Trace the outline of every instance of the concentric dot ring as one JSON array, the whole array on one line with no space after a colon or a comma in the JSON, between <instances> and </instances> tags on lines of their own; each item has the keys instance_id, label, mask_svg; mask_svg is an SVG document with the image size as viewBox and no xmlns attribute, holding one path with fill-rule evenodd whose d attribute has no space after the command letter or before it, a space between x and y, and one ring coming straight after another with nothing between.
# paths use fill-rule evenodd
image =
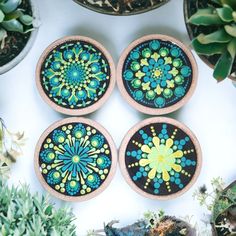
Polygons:
<instances>
[{"instance_id":1,"label":"concentric dot ring","mask_svg":"<svg viewBox=\"0 0 236 236\"><path fill-rule=\"evenodd\" d=\"M113 178L114 177L117 165L117 150L114 141L106 129L99 124L89 119L83 118L66 118L53 124L43 132L36 146L34 158L34 166L36 174L41 184L49 193L58 198L65 201L77 202L86 201L97 196L107 188ZM64 139L56 135L61 132L63 131L67 135ZM57 182L60 176L61 176L67 180ZM80 132L80 139L75 132L75 128ZM102 146L98 146L95 141L99 139ZM58 144L55 143L55 138L58 138ZM81 192L76 188L79 184ZM68 128L71 131L67 133ZM85 129L87 133L83 133ZM52 154L48 152L52 150ZM51 170L53 173L49 174ZM52 176L55 178L52 180Z\"/></svg>"},{"instance_id":2,"label":"concentric dot ring","mask_svg":"<svg viewBox=\"0 0 236 236\"><path fill-rule=\"evenodd\" d=\"M76 116L82 116L93 112L99 109L107 100L111 94L115 86L115 77L116 75L114 62L109 52L99 43L93 39L82 36L67 36L56 41L47 47L41 56L38 62L36 72L36 84L39 92L44 101L56 111L67 115ZM76 59L66 58L69 60L65 63L64 53L68 48L68 45L72 46L76 44L76 48L70 49L77 56ZM89 56L84 58L83 57L83 50L82 53L78 47L79 42L82 46L86 46ZM60 57L63 61L61 68L58 62ZM51 61L52 58L57 58L55 61ZM45 65L47 65L47 70L43 71L45 69ZM70 77L70 84L68 81L68 77ZM92 64L92 61L94 62L95 68ZM52 56L53 52L56 54ZM59 72L61 77L58 76ZM91 50L93 53L90 54ZM70 100L69 102L65 99ZM63 87L61 86L63 82Z\"/></svg>"},{"instance_id":3,"label":"concentric dot ring","mask_svg":"<svg viewBox=\"0 0 236 236\"><path fill-rule=\"evenodd\" d=\"M193 55L188 47L175 38L164 35L154 34L152 35L148 35L136 40L127 47L123 52L120 58L117 68L117 81L120 92L129 104L139 111L151 115L161 115L173 112L177 110L187 103L192 96L196 88L198 77L198 71L197 64ZM180 69L177 70L174 65L171 72L171 62L165 61L168 67L166 72L170 77L163 82L169 84L162 87L156 85L152 88L149 87L157 81L157 77L161 78L161 71L148 71L148 65L150 68L154 66L142 55L141 49L147 50L143 46L153 41L158 41L165 48L168 46L177 48L180 52L185 61L183 72L188 66L191 70L192 75L187 77L188 81L184 81L185 87L181 85L180 76L184 77L180 73ZM160 55L157 55L160 48L155 48L149 58L152 58L153 63L158 64L158 59ZM128 66L134 68L128 79L125 82L124 73ZM139 50L141 55L138 59L134 55L132 64L130 59L132 53ZM135 99L133 95L136 91L139 96L142 92L143 99ZM175 61L175 59L179 60L178 56L172 56L171 54L170 59L166 58L165 59ZM161 94L166 87L165 95L166 99L163 98ZM155 102L158 106L154 106L154 97L156 97ZM169 104L162 102L169 99ZM173 89L177 83L177 91ZM150 82L148 79L155 80ZM135 64L142 63L138 65L133 65ZM170 97L171 94L175 96ZM161 101L163 104L159 105ZM164 55L162 59L164 61ZM145 59L142 62L141 59ZM177 74L178 70L179 70L179 74ZM178 93L178 96L174 95Z\"/></svg>"},{"instance_id":4,"label":"concentric dot ring","mask_svg":"<svg viewBox=\"0 0 236 236\"><path fill-rule=\"evenodd\" d=\"M120 147L119 154L119 163L122 174L127 182L134 191L145 197L156 200L166 200L173 199L182 195L190 189L196 181L200 173L202 166L202 153L200 145L196 137L188 127L181 123L173 119L164 117L156 117L147 119L137 124L132 128L128 132L124 138ZM164 134L170 136L166 138L163 134L163 143L160 137L162 124L167 127ZM183 147L178 147L174 147L175 143L175 137L181 140ZM186 145L187 150L183 149L184 145ZM166 163L160 162L166 159ZM148 139L147 143L144 139ZM192 150L188 150L191 146ZM182 152L178 149L182 148ZM159 153L162 157L158 157ZM184 141L184 135L186 140ZM175 177L177 179L171 179Z\"/></svg>"}]
</instances>

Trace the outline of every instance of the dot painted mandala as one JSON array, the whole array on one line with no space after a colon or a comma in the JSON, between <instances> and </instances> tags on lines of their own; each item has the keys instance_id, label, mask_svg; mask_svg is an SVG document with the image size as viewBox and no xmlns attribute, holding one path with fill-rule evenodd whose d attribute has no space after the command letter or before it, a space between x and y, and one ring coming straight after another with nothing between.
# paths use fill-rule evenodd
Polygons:
<instances>
[{"instance_id":1,"label":"dot painted mandala","mask_svg":"<svg viewBox=\"0 0 236 236\"><path fill-rule=\"evenodd\" d=\"M110 66L107 59L101 50L100 50L93 44L83 41L70 40L60 44L49 52L42 64L40 74L40 83L46 95L52 102L61 107L69 109L80 109L92 106L95 103L104 96L110 84L111 74Z\"/></svg>"},{"instance_id":2,"label":"dot painted mandala","mask_svg":"<svg viewBox=\"0 0 236 236\"><path fill-rule=\"evenodd\" d=\"M185 52L178 45L168 41L153 39L141 43L133 48L125 59L122 73L124 86L129 95L138 103L143 106L151 108L165 108L177 104L188 92L192 83L193 74L191 62Z\"/></svg>"},{"instance_id":3,"label":"dot painted mandala","mask_svg":"<svg viewBox=\"0 0 236 236\"><path fill-rule=\"evenodd\" d=\"M163 123L153 123L153 124L145 126L139 130L132 136L127 145L125 152L125 166L128 172L128 174L132 182L140 189L149 194L157 196L165 196L177 193L185 188L190 183L194 176L198 165L198 159L195 146L189 135L188 135L182 130L171 124Z\"/></svg>"},{"instance_id":4,"label":"dot painted mandala","mask_svg":"<svg viewBox=\"0 0 236 236\"><path fill-rule=\"evenodd\" d=\"M108 176L112 165L111 150L108 141L102 133L93 127L83 123L68 123L70 124L65 124L53 130L45 139L40 149L38 163L41 175L45 181L52 189L61 194L68 196L77 197L86 195L98 189L104 182Z\"/></svg>"}]
</instances>

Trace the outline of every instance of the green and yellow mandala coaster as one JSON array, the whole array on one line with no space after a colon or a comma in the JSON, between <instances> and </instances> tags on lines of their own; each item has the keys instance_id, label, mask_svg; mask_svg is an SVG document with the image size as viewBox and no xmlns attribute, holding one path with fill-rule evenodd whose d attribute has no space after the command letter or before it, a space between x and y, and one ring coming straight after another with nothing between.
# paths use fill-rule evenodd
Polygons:
<instances>
[{"instance_id":1,"label":"green and yellow mandala coaster","mask_svg":"<svg viewBox=\"0 0 236 236\"><path fill-rule=\"evenodd\" d=\"M90 199L96 196L106 188L113 178L116 169L117 159L117 153L115 145L110 135L102 126L91 120L83 118L68 118L55 123L46 130L39 139L35 152L35 171L40 181L47 191L53 195L63 200L70 201L82 201Z\"/></svg>"},{"instance_id":2,"label":"green and yellow mandala coaster","mask_svg":"<svg viewBox=\"0 0 236 236\"><path fill-rule=\"evenodd\" d=\"M123 141L120 149L119 158L121 170L128 184L137 192L146 197L153 199L163 200L177 197L187 191L194 183L199 176L202 163L201 150L200 145L196 137L186 126L175 120L163 117L161 118L155 118L147 119L138 124L129 131Z\"/></svg>"},{"instance_id":3,"label":"green and yellow mandala coaster","mask_svg":"<svg viewBox=\"0 0 236 236\"><path fill-rule=\"evenodd\" d=\"M119 88L122 94L129 103L138 110L146 114L155 115L167 114L176 110L183 106L191 97L196 87L198 74L196 62L191 52L183 43L171 37L163 35L148 35L133 42L123 53L119 61L117 72L117 79Z\"/></svg>"},{"instance_id":4,"label":"green and yellow mandala coaster","mask_svg":"<svg viewBox=\"0 0 236 236\"><path fill-rule=\"evenodd\" d=\"M38 90L45 101L53 108L57 111L65 114L79 116L88 114L100 108L109 97L115 85L115 67L111 56L107 50L98 42L90 38L79 36L70 36L58 40L50 45L43 53L38 62L36 73L36 81Z\"/></svg>"}]
</instances>

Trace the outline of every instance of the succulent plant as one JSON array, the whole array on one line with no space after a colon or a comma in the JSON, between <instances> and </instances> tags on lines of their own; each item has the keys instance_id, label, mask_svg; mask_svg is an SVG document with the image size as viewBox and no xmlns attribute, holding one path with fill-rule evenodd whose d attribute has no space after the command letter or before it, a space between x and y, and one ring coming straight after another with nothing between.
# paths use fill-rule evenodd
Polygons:
<instances>
[{"instance_id":1,"label":"succulent plant","mask_svg":"<svg viewBox=\"0 0 236 236\"><path fill-rule=\"evenodd\" d=\"M207 8L202 9L198 9L198 11L188 19L188 23L198 26L204 27L208 27L209 34L200 34L192 40L192 44L196 52L201 55L210 56L217 55L219 58L215 66L214 71L214 76L217 81L221 81L226 78L232 74L232 69L235 62L236 52L236 0L208 0L209 3Z\"/></svg>"},{"instance_id":2,"label":"succulent plant","mask_svg":"<svg viewBox=\"0 0 236 236\"><path fill-rule=\"evenodd\" d=\"M27 14L25 14L25 9L21 9L20 6L22 2L22 0L0 0L0 38L1 48L4 48L5 43L5 39L8 35L8 32L18 32L22 34L25 34L33 30L33 17Z\"/></svg>"},{"instance_id":3,"label":"succulent plant","mask_svg":"<svg viewBox=\"0 0 236 236\"><path fill-rule=\"evenodd\" d=\"M52 205L48 197L42 196L38 194L31 194L27 185L23 185L19 187L8 187L5 182L0 177L0 236L18 236L22 235L31 236L35 235L39 236L60 236L64 235L69 236L76 236L76 227L73 223L75 217L70 209L64 207L57 209Z\"/></svg>"}]
</instances>

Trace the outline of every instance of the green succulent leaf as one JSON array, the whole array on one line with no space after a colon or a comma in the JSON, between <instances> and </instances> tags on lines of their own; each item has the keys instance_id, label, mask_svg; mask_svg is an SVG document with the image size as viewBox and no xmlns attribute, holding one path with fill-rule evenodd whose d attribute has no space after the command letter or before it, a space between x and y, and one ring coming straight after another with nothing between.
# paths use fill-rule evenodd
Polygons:
<instances>
[{"instance_id":1,"label":"green succulent leaf","mask_svg":"<svg viewBox=\"0 0 236 236\"><path fill-rule=\"evenodd\" d=\"M0 23L4 20L5 16L5 13L4 15L3 10L2 12L0 8Z\"/></svg>"},{"instance_id":2,"label":"green succulent leaf","mask_svg":"<svg viewBox=\"0 0 236 236\"><path fill-rule=\"evenodd\" d=\"M32 25L33 21L33 17L29 15L21 15L19 19L20 19L20 20L23 24L28 26L31 25Z\"/></svg>"},{"instance_id":3,"label":"green succulent leaf","mask_svg":"<svg viewBox=\"0 0 236 236\"><path fill-rule=\"evenodd\" d=\"M8 31L12 31L17 32L24 33L24 29L22 24L17 20L15 19L13 19L9 21L5 21L1 23L4 29L6 29Z\"/></svg>"},{"instance_id":4,"label":"green succulent leaf","mask_svg":"<svg viewBox=\"0 0 236 236\"><path fill-rule=\"evenodd\" d=\"M213 10L215 9L208 7L210 8L200 9L193 15L189 18L188 22L195 25L201 25L205 26L212 25L221 25L225 23L221 20L221 19L219 15Z\"/></svg>"},{"instance_id":5,"label":"green succulent leaf","mask_svg":"<svg viewBox=\"0 0 236 236\"><path fill-rule=\"evenodd\" d=\"M236 37L236 25L230 26L232 25L227 25L224 27L226 32L233 37Z\"/></svg>"},{"instance_id":6,"label":"green succulent leaf","mask_svg":"<svg viewBox=\"0 0 236 236\"><path fill-rule=\"evenodd\" d=\"M227 44L219 43L203 44L202 44L196 39L195 38L192 42L192 45L194 49L198 54L205 55L209 56L217 54L222 54L225 50L227 46Z\"/></svg>"},{"instance_id":7,"label":"green succulent leaf","mask_svg":"<svg viewBox=\"0 0 236 236\"><path fill-rule=\"evenodd\" d=\"M230 22L234 20L233 15L233 10L230 6L226 5L225 4L223 8L220 8L216 9L217 13L221 19L222 21L226 22Z\"/></svg>"},{"instance_id":8,"label":"green succulent leaf","mask_svg":"<svg viewBox=\"0 0 236 236\"><path fill-rule=\"evenodd\" d=\"M233 37L228 34L227 33L223 27L222 29L220 29L212 33L207 35L201 34L197 37L197 40L202 44L219 43L227 43L231 41Z\"/></svg>"},{"instance_id":9,"label":"green succulent leaf","mask_svg":"<svg viewBox=\"0 0 236 236\"><path fill-rule=\"evenodd\" d=\"M13 19L17 19L24 14L23 13L21 10L17 10L13 12L6 15L4 21L8 21Z\"/></svg>"},{"instance_id":10,"label":"green succulent leaf","mask_svg":"<svg viewBox=\"0 0 236 236\"><path fill-rule=\"evenodd\" d=\"M3 12L7 14L12 12L16 10L19 5L21 4L22 0L8 0L5 2L0 3L0 8Z\"/></svg>"},{"instance_id":11,"label":"green succulent leaf","mask_svg":"<svg viewBox=\"0 0 236 236\"><path fill-rule=\"evenodd\" d=\"M234 39L228 44L227 49L222 55L218 61L214 69L214 75L213 73L214 78L218 81L221 81L228 77L231 73L233 64L235 59L236 51L236 39Z\"/></svg>"},{"instance_id":12,"label":"green succulent leaf","mask_svg":"<svg viewBox=\"0 0 236 236\"><path fill-rule=\"evenodd\" d=\"M221 0L212 0L212 2L218 4L218 5L222 5Z\"/></svg>"},{"instance_id":13,"label":"green succulent leaf","mask_svg":"<svg viewBox=\"0 0 236 236\"><path fill-rule=\"evenodd\" d=\"M235 11L236 9L236 1L234 0L221 0L222 5L226 4L227 5L234 9Z\"/></svg>"}]
</instances>

